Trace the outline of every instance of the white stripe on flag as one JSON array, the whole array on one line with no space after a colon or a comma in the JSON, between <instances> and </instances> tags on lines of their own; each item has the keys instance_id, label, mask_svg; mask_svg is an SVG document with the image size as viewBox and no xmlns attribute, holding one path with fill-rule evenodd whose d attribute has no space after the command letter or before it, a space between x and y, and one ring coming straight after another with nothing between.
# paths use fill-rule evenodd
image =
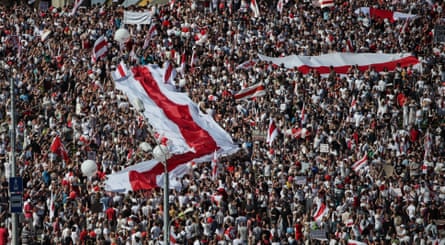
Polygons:
<instances>
[{"instance_id":1,"label":"white stripe on flag","mask_svg":"<svg viewBox=\"0 0 445 245\"><path fill-rule=\"evenodd\" d=\"M83 2L85 0L75 0L73 8L70 14L70 15L74 15L77 11L77 10Z\"/></svg>"},{"instance_id":2,"label":"white stripe on flag","mask_svg":"<svg viewBox=\"0 0 445 245\"><path fill-rule=\"evenodd\" d=\"M319 0L320 7L322 8L329 7L333 7L334 5L334 0Z\"/></svg>"},{"instance_id":3,"label":"white stripe on flag","mask_svg":"<svg viewBox=\"0 0 445 245\"><path fill-rule=\"evenodd\" d=\"M133 104L138 100L144 106L143 114L156 133L165 137L171 142L169 149L172 155L167 161L171 188L181 188L181 183L177 180L190 170L188 162L193 161L197 163L211 161L214 151L218 150L218 154L227 155L235 153L240 148L232 142L230 135L221 128L214 120L211 115L203 114L195 103L184 93L172 92L164 85L162 69L155 65L132 67L132 72L124 79L120 81L115 81L116 88L126 94L129 102ZM107 191L116 191L125 192L156 188L163 185L164 171L163 164L154 160L148 160L129 167L119 172L107 176L106 187Z\"/></svg>"},{"instance_id":4,"label":"white stripe on flag","mask_svg":"<svg viewBox=\"0 0 445 245\"><path fill-rule=\"evenodd\" d=\"M122 60L117 66L115 71L114 72L113 70L111 74L114 81L117 82L127 78L130 74L131 73L128 69L124 62Z\"/></svg>"},{"instance_id":5,"label":"white stripe on flag","mask_svg":"<svg viewBox=\"0 0 445 245\"><path fill-rule=\"evenodd\" d=\"M260 82L249 87L242 89L234 95L234 97L236 101L243 100L247 100L255 97L264 96L266 93L265 89L264 84Z\"/></svg>"},{"instance_id":6,"label":"white stripe on flag","mask_svg":"<svg viewBox=\"0 0 445 245\"><path fill-rule=\"evenodd\" d=\"M256 0L250 0L250 7L254 14L254 17L258 18L259 16L260 18L260 14L259 7Z\"/></svg>"},{"instance_id":7,"label":"white stripe on flag","mask_svg":"<svg viewBox=\"0 0 445 245\"><path fill-rule=\"evenodd\" d=\"M368 161L367 154L365 154L362 158L357 161L352 165L352 169L356 172L357 172L361 169L367 166Z\"/></svg>"},{"instance_id":8,"label":"white stripe on flag","mask_svg":"<svg viewBox=\"0 0 445 245\"><path fill-rule=\"evenodd\" d=\"M367 243L362 242L355 240L348 240L347 245L367 245Z\"/></svg>"},{"instance_id":9,"label":"white stripe on flag","mask_svg":"<svg viewBox=\"0 0 445 245\"><path fill-rule=\"evenodd\" d=\"M108 49L108 44L105 38L105 36L101 35L95 42L93 48L93 56L95 60L96 61L102 57L107 53Z\"/></svg>"},{"instance_id":10,"label":"white stripe on flag","mask_svg":"<svg viewBox=\"0 0 445 245\"><path fill-rule=\"evenodd\" d=\"M313 216L314 220L318 222L322 221L323 217L328 214L329 210L326 205L326 204L321 201L319 201L318 205L317 203L317 208Z\"/></svg>"},{"instance_id":11,"label":"white stripe on flag","mask_svg":"<svg viewBox=\"0 0 445 245\"><path fill-rule=\"evenodd\" d=\"M267 143L272 146L273 142L278 135L278 128L277 128L273 119L274 118L270 118L270 121L268 129L266 143Z\"/></svg>"}]
</instances>

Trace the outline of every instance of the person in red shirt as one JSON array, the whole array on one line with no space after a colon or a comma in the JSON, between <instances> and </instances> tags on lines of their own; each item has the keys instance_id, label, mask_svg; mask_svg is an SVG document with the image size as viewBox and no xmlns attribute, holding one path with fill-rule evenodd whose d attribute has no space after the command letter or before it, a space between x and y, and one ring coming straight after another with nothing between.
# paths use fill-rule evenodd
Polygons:
<instances>
[{"instance_id":1,"label":"person in red shirt","mask_svg":"<svg viewBox=\"0 0 445 245\"><path fill-rule=\"evenodd\" d=\"M106 210L105 212L109 226L114 232L114 227L116 224L116 211L113 206L112 203Z\"/></svg>"},{"instance_id":2,"label":"person in red shirt","mask_svg":"<svg viewBox=\"0 0 445 245\"><path fill-rule=\"evenodd\" d=\"M6 228L4 223L1 223L0 226L0 245L4 245L8 244L9 234L8 229Z\"/></svg>"},{"instance_id":3,"label":"person in red shirt","mask_svg":"<svg viewBox=\"0 0 445 245\"><path fill-rule=\"evenodd\" d=\"M302 231L303 227L301 223L300 224L300 220L297 220L296 224L295 225L295 240L298 241L302 241L303 237L303 235Z\"/></svg>"}]
</instances>

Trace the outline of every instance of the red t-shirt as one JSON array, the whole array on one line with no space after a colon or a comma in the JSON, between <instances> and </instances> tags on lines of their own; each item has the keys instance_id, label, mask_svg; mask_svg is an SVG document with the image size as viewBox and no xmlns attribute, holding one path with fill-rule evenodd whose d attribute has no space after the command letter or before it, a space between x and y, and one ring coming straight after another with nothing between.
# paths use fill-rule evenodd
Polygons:
<instances>
[{"instance_id":1,"label":"red t-shirt","mask_svg":"<svg viewBox=\"0 0 445 245\"><path fill-rule=\"evenodd\" d=\"M8 244L8 240L9 236L8 229L7 229L3 227L1 227L0 230L0 245L4 245Z\"/></svg>"},{"instance_id":2,"label":"red t-shirt","mask_svg":"<svg viewBox=\"0 0 445 245\"><path fill-rule=\"evenodd\" d=\"M107 220L110 221L115 219L116 211L113 209L115 208L109 207L106 211Z\"/></svg>"}]
</instances>

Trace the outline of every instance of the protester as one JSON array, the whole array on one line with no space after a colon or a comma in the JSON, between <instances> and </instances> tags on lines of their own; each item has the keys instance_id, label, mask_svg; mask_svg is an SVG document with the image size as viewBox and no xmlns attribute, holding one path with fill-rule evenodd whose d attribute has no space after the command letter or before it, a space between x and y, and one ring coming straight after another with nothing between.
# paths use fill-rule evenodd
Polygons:
<instances>
[{"instance_id":1,"label":"protester","mask_svg":"<svg viewBox=\"0 0 445 245\"><path fill-rule=\"evenodd\" d=\"M163 244L163 190L155 189L123 193L106 191L103 184L107 176L136 163L153 158L151 152L140 148L142 141L155 146L155 135L150 135L149 124L125 96L115 88L111 73L121 61L131 66L171 62L178 71L174 83L175 88L185 93L226 130L241 148L236 154L219 158L220 170L216 178L212 178L210 162L202 164L181 179L182 187L169 192L169 214L172 221L170 243L182 244L445 244L445 81L443 44L435 41L435 26L442 23L444 16L442 1L336 1L333 7L321 8L311 1L259 1L259 18L251 8L248 0L204 1L172 1L172 5L125 8L118 4L81 7L72 15L73 7L38 9L26 4L0 7L1 66L0 73L0 159L3 164L2 173L1 220L9 230L2 233L12 236L10 215L7 211L7 179L10 175L10 82L14 82L17 122L16 137L17 174L24 180L24 207L20 233L21 244L152 244ZM363 72L353 65L347 75L332 73L322 76L313 69L307 74L257 59L259 54L281 58L290 54L312 56L334 52L411 53L421 61L417 65L376 72L373 66ZM123 46L114 40L115 32L123 26L123 10L150 11L154 25L126 25L131 39ZM388 21L353 12L362 6L414 14L416 18L399 21ZM265 94L249 100L234 100L236 92L259 82L264 82ZM91 177L82 176L81 165L88 158L98 164L98 173ZM94 43L103 35L107 41L107 51L103 57L92 57ZM270 119L277 125L277 137L266 143ZM282 13L277 11L277 2L283 3ZM251 65L238 67L248 60Z\"/></svg>"}]
</instances>

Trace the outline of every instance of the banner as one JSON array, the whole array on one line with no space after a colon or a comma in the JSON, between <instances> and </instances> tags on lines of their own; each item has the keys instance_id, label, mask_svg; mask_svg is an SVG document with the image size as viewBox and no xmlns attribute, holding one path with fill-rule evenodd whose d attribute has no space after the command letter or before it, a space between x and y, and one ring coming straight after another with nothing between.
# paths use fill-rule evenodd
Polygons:
<instances>
[{"instance_id":1,"label":"banner","mask_svg":"<svg viewBox=\"0 0 445 245\"><path fill-rule=\"evenodd\" d=\"M124 11L123 23L126 24L150 24L151 22L151 16L150 12L140 12Z\"/></svg>"},{"instance_id":2,"label":"banner","mask_svg":"<svg viewBox=\"0 0 445 245\"><path fill-rule=\"evenodd\" d=\"M138 4L138 2L141 0L125 0L121 5L125 8L129 7L130 6Z\"/></svg>"},{"instance_id":3,"label":"banner","mask_svg":"<svg viewBox=\"0 0 445 245\"><path fill-rule=\"evenodd\" d=\"M331 72L331 68L338 74L347 74L347 73L351 67L357 65L359 70L363 72L372 67L378 72L382 72L385 68L389 71L394 71L399 63L402 68L420 63L418 59L409 53L393 54L369 53L331 53L318 56L303 56L293 55L282 57L270 57L259 54L259 59L264 61L271 62L276 66L280 66L283 64L285 68L291 69L295 68L305 75L312 70L316 70L319 74L328 74Z\"/></svg>"},{"instance_id":4,"label":"banner","mask_svg":"<svg viewBox=\"0 0 445 245\"><path fill-rule=\"evenodd\" d=\"M417 15L408 13L404 13L395 11L395 12L389 10L379 9L367 7L362 7L360 8L355 10L354 14L358 15L362 12L364 15L368 15L373 19L387 19L390 23L400 20L413 19L417 17Z\"/></svg>"}]
</instances>

